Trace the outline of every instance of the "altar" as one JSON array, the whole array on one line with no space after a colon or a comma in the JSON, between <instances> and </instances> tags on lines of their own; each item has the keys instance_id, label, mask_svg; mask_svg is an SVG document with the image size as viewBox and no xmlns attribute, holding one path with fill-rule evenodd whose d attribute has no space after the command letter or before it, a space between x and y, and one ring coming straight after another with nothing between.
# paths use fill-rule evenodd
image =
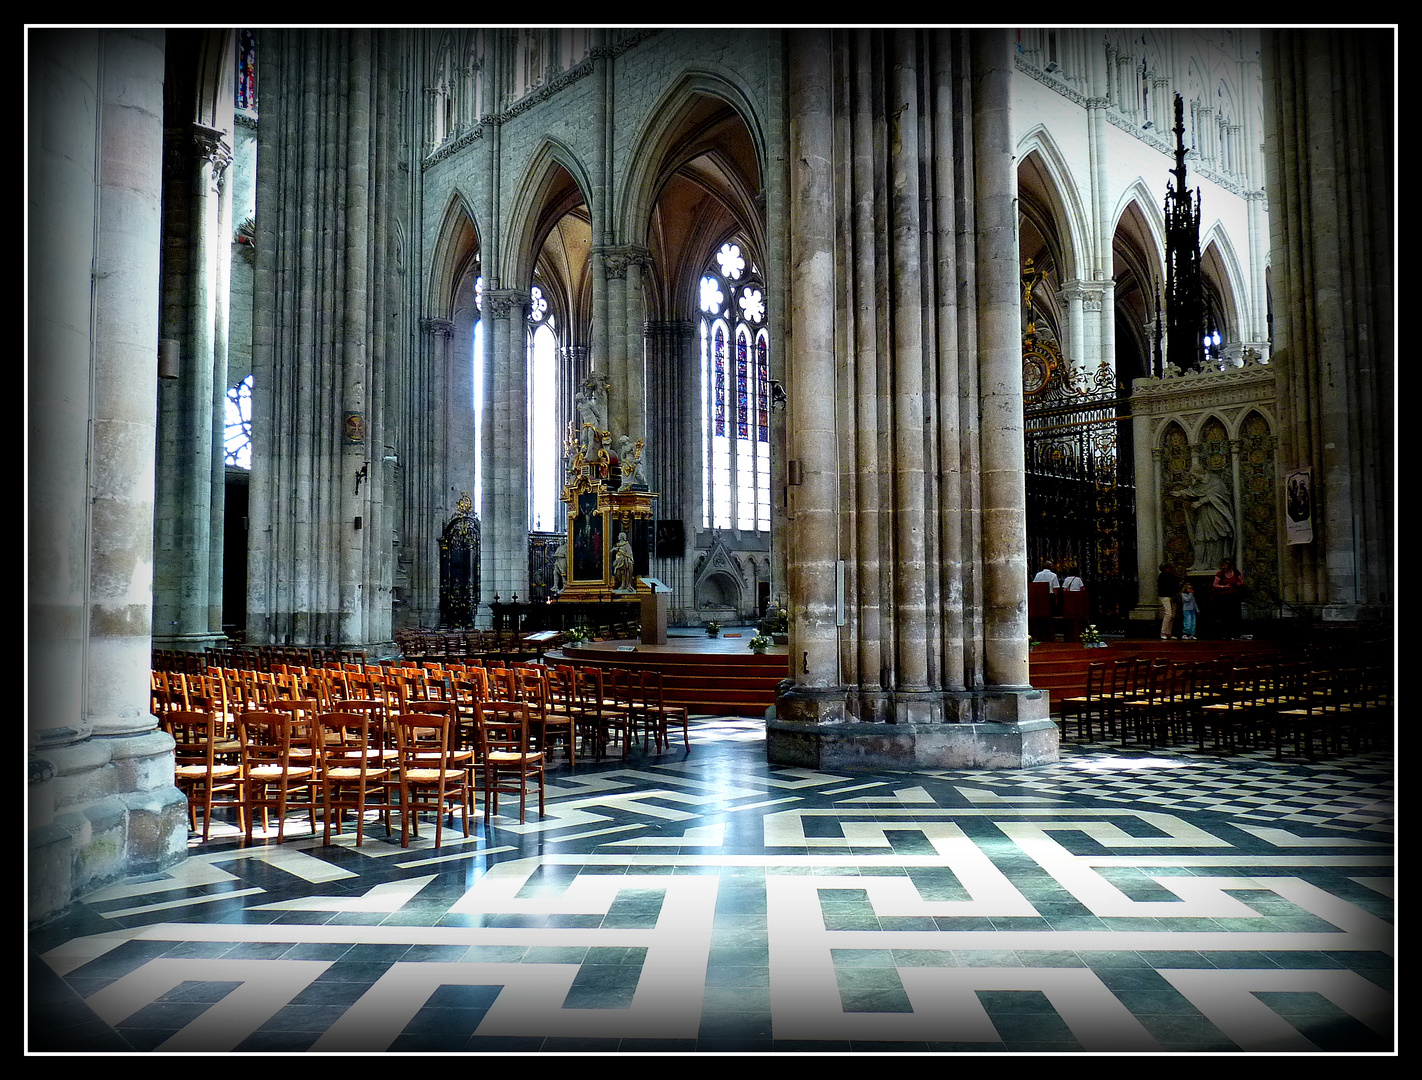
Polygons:
<instances>
[{"instance_id":1,"label":"altar","mask_svg":"<svg viewBox=\"0 0 1422 1080\"><path fill-rule=\"evenodd\" d=\"M569 430L564 449L566 478L561 498L567 506L567 537L554 556L556 604L579 604L614 601L635 603L657 592L647 580L655 538L653 501L658 495L648 489L642 470L643 441L624 434L614 441L610 432L598 426L596 409L580 410L585 418L580 430ZM583 393L595 393L595 380L591 378Z\"/></svg>"}]
</instances>

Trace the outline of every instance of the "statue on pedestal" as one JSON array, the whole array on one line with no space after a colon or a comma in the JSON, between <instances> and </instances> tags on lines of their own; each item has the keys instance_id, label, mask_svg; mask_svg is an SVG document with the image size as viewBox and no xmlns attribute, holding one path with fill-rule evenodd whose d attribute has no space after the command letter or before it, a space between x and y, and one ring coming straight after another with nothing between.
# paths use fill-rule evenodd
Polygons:
<instances>
[{"instance_id":1,"label":"statue on pedestal","mask_svg":"<svg viewBox=\"0 0 1422 1080\"><path fill-rule=\"evenodd\" d=\"M1233 556L1234 519L1230 496L1223 480L1217 473L1197 468L1192 472L1189 484L1170 492L1171 496L1186 500L1188 532L1194 555L1191 571L1205 572L1214 570L1220 561Z\"/></svg>"},{"instance_id":2,"label":"statue on pedestal","mask_svg":"<svg viewBox=\"0 0 1422 1080\"><path fill-rule=\"evenodd\" d=\"M619 490L626 491L637 489L645 490L648 485L642 467L642 453L644 446L643 440L638 439L634 440L631 435L623 434L616 439L615 448L621 466L621 482Z\"/></svg>"},{"instance_id":3,"label":"statue on pedestal","mask_svg":"<svg viewBox=\"0 0 1422 1080\"><path fill-rule=\"evenodd\" d=\"M579 444L585 457L591 457L602 433L608 429L608 386L606 376L595 371L583 384L575 399L575 405L579 418Z\"/></svg>"},{"instance_id":4,"label":"statue on pedestal","mask_svg":"<svg viewBox=\"0 0 1422 1080\"><path fill-rule=\"evenodd\" d=\"M634 555L632 547L625 531L619 533L619 538L613 549L612 558L612 583L615 592L630 592L635 591Z\"/></svg>"}]
</instances>

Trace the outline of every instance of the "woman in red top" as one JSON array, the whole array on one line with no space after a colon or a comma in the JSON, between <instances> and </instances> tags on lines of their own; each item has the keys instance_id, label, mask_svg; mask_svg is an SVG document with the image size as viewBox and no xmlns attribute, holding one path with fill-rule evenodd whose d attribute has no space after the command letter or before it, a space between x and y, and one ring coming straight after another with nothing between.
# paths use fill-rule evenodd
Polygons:
<instances>
[{"instance_id":1,"label":"woman in red top","mask_svg":"<svg viewBox=\"0 0 1422 1080\"><path fill-rule=\"evenodd\" d=\"M1214 617L1220 630L1220 636L1225 639L1233 639L1239 636L1241 615L1240 609L1244 580L1242 575L1234 566L1230 558L1220 561L1218 571L1213 580L1211 598Z\"/></svg>"}]
</instances>

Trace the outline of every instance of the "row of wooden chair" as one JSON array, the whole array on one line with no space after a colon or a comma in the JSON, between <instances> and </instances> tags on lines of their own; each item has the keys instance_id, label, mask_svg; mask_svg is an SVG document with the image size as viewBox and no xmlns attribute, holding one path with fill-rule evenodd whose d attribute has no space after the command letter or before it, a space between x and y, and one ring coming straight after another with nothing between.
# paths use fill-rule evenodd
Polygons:
<instances>
[{"instance_id":1,"label":"row of wooden chair","mask_svg":"<svg viewBox=\"0 0 1422 1080\"><path fill-rule=\"evenodd\" d=\"M363 842L363 823L368 809L382 810L387 835L391 835L390 812L399 804L403 847L419 831L419 813L434 810L436 817L435 847L441 846L444 814L459 815L465 837L476 788L484 793L486 819L497 810L498 794L514 791L521 796L520 821L525 820L529 778L536 782L540 814L543 810L543 755L528 749L528 708L521 703L489 702L476 705L475 721L482 769L476 770L474 751L456 746L454 709L425 708L380 719L359 708L311 714L299 708L244 711L238 715L236 743L223 737L214 714L177 709L162 719L175 741L177 783L188 793L190 824L195 832L200 811L204 841L208 838L214 808L236 807L239 827L251 842L258 812L268 832L273 811L277 816L277 842L283 842L288 815L308 811L314 836L317 811L323 816L323 843L330 844L332 824L340 835L347 810L354 814L357 847ZM518 776L518 787L509 784L511 774Z\"/></svg>"},{"instance_id":2,"label":"row of wooden chair","mask_svg":"<svg viewBox=\"0 0 1422 1080\"><path fill-rule=\"evenodd\" d=\"M1081 740L1118 739L1122 745L1155 746L1193 741L1198 749L1229 753L1272 746L1276 759L1288 753L1314 761L1321 755L1356 752L1377 743L1386 730L1392 689L1387 670L1371 658L1320 656L1296 658L1272 655L1245 659L1176 662L1170 659L1131 657L1088 665L1086 691L1060 702L1058 720L1064 738L1070 737L1073 724Z\"/></svg>"},{"instance_id":3,"label":"row of wooden chair","mask_svg":"<svg viewBox=\"0 0 1422 1080\"><path fill-rule=\"evenodd\" d=\"M414 714L444 716L446 751L457 756L471 778L462 791L473 790L475 771L482 770L486 820L497 808L500 794L518 793L522 822L533 780L542 813L543 762L561 744L572 767L579 751L603 758L617 742L624 760L639 737L645 749L655 740L659 752L669 744L671 730L680 723L685 749L690 750L687 710L665 703L659 673L616 669L568 665L427 662L423 665L362 666L353 664L311 669L290 668L267 672L214 668L202 675L153 671L153 709L178 744L178 782L189 791L192 826L201 807L206 840L213 807L240 805L250 837L253 813L278 808L282 820L290 808L290 769L278 768L274 787L252 774L233 772L264 740L243 735L251 715L300 717L302 737L311 739L318 717L363 717L370 746L386 760L400 752L398 717ZM321 774L311 765L312 772L296 776L299 790L312 804ZM409 768L351 779L362 791L368 781L389 786ZM206 717L204 738L186 738L191 717ZM409 806L418 807L423 786L416 775ZM343 788L332 789L339 810ZM310 749L297 752L297 759L311 759ZM433 801L443 804L446 795L438 791ZM323 747L336 732L323 734Z\"/></svg>"},{"instance_id":4,"label":"row of wooden chair","mask_svg":"<svg viewBox=\"0 0 1422 1080\"><path fill-rule=\"evenodd\" d=\"M244 646L210 647L204 651L153 649L151 669L161 671L200 674L210 667L240 668L265 671L274 670L279 666L315 667L343 663L365 663L365 651L327 647L285 646Z\"/></svg>"}]
</instances>

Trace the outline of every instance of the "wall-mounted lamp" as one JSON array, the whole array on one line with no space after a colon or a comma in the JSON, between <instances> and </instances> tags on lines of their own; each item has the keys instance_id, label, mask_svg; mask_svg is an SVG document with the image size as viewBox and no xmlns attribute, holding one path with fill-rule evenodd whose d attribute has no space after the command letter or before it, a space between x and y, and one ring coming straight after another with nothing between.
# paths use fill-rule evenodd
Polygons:
<instances>
[{"instance_id":1,"label":"wall-mounted lamp","mask_svg":"<svg viewBox=\"0 0 1422 1080\"><path fill-rule=\"evenodd\" d=\"M179 379L180 371L180 345L176 339L162 339L159 344L158 357L158 375L159 379L174 380Z\"/></svg>"},{"instance_id":2,"label":"wall-mounted lamp","mask_svg":"<svg viewBox=\"0 0 1422 1080\"><path fill-rule=\"evenodd\" d=\"M771 409L774 411L784 411L788 403L788 399L786 391L782 383L777 380L770 380L771 402Z\"/></svg>"},{"instance_id":3,"label":"wall-mounted lamp","mask_svg":"<svg viewBox=\"0 0 1422 1080\"><path fill-rule=\"evenodd\" d=\"M368 471L369 461L363 463L362 467L358 471L355 476L356 486L356 494L359 495L361 482L368 479Z\"/></svg>"}]
</instances>

